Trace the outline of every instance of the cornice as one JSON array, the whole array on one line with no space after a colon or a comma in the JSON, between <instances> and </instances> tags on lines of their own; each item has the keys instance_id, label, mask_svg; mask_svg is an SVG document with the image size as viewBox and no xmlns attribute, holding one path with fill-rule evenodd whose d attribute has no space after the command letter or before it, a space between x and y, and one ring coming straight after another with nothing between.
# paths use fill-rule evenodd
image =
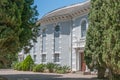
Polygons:
<instances>
[{"instance_id":1,"label":"cornice","mask_svg":"<svg viewBox=\"0 0 120 80\"><path fill-rule=\"evenodd\" d=\"M54 23L66 21L71 20L75 17L88 13L89 13L90 8L90 4L88 5L83 7L77 10L74 10L73 12L65 14L54 16L49 17L45 17L41 19L36 23L38 24L45 25Z\"/></svg>"}]
</instances>

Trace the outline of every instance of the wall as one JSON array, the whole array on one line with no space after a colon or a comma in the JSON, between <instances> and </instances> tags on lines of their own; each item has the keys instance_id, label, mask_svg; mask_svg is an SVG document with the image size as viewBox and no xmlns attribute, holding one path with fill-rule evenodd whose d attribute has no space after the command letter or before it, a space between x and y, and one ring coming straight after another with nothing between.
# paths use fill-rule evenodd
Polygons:
<instances>
[{"instance_id":1,"label":"wall","mask_svg":"<svg viewBox=\"0 0 120 80\"><path fill-rule=\"evenodd\" d=\"M81 22L84 18L85 19L87 20L87 25L88 27L88 15L87 14L83 14L85 15L78 16L72 19L73 20L73 24L72 35L72 42L73 46L75 43L74 42L78 41L79 43L80 39L82 39L81 36ZM77 71L80 70L81 66L80 62L81 63L80 57L82 57L78 55L80 55L76 48L75 49L72 45L72 69L73 71ZM80 48L80 46L78 46L76 47ZM84 44L83 47L85 46ZM85 39L85 38L84 37L84 39ZM78 58L78 56L79 56L79 57Z\"/></svg>"}]
</instances>

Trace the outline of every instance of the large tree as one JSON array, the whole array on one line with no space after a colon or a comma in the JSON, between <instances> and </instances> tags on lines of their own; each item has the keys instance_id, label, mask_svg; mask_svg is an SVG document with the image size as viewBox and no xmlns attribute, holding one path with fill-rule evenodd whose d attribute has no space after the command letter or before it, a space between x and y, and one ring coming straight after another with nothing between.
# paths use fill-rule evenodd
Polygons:
<instances>
[{"instance_id":1,"label":"large tree","mask_svg":"<svg viewBox=\"0 0 120 80\"><path fill-rule=\"evenodd\" d=\"M33 6L34 0L0 0L0 54L11 53L16 53L22 49L24 49L22 48L26 49L31 47L27 47L31 45L30 42L31 41L36 39L38 31L38 26L35 25L37 19L36 17L38 14L36 10L36 6Z\"/></svg>"},{"instance_id":2,"label":"large tree","mask_svg":"<svg viewBox=\"0 0 120 80\"><path fill-rule=\"evenodd\" d=\"M95 65L97 67L98 71L98 77L100 78L104 77L105 69L109 69L109 73L112 74L109 76L111 80L117 80L120 78L120 0L91 0L91 7L89 17L89 28L87 34L86 41L85 52L85 56L86 62L88 65L90 67ZM116 78L117 76L117 79Z\"/></svg>"}]
</instances>

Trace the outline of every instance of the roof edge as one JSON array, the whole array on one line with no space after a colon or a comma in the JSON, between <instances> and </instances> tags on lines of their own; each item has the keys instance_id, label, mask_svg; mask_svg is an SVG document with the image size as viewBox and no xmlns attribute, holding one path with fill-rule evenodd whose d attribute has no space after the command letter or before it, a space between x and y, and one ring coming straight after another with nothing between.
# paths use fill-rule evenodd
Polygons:
<instances>
[{"instance_id":1,"label":"roof edge","mask_svg":"<svg viewBox=\"0 0 120 80\"><path fill-rule=\"evenodd\" d=\"M80 6L90 2L90 0L89 0L82 2L74 4L73 4L66 6L61 7L53 10L45 14L41 19L48 16L49 15L50 15L58 11L69 8L77 6Z\"/></svg>"}]
</instances>

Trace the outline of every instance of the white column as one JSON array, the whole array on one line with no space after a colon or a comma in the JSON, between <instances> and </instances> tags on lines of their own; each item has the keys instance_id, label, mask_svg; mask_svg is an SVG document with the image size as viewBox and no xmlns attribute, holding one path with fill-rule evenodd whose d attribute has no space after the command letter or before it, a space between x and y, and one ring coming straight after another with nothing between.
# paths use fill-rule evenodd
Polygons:
<instances>
[{"instance_id":1,"label":"white column","mask_svg":"<svg viewBox=\"0 0 120 80\"><path fill-rule=\"evenodd\" d=\"M75 49L71 50L73 51L72 56L72 71L77 71L77 67L76 60L76 50Z\"/></svg>"},{"instance_id":2,"label":"white column","mask_svg":"<svg viewBox=\"0 0 120 80\"><path fill-rule=\"evenodd\" d=\"M78 72L81 68L81 57L79 52L78 51L76 56L77 58L77 63L76 61L77 65L77 70Z\"/></svg>"}]
</instances>

